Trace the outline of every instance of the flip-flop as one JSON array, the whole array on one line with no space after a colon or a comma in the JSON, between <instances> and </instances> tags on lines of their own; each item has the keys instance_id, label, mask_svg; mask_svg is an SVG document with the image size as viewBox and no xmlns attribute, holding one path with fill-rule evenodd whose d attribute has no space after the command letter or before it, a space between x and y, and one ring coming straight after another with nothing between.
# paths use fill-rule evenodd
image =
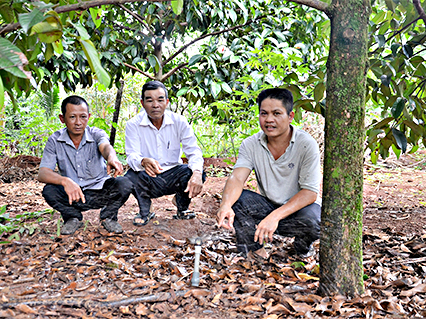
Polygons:
<instances>
[{"instance_id":1,"label":"flip-flop","mask_svg":"<svg viewBox=\"0 0 426 319\"><path fill-rule=\"evenodd\" d=\"M155 212L148 212L150 213L146 216L141 216L139 212L136 216L135 216L133 220L133 224L136 226L143 226L147 224L151 219L155 217ZM136 222L137 219L140 219L144 221L142 222Z\"/></svg>"},{"instance_id":2,"label":"flip-flop","mask_svg":"<svg viewBox=\"0 0 426 319\"><path fill-rule=\"evenodd\" d=\"M184 210L186 211L178 211L176 215L173 215L173 218L176 219L182 219L186 220L188 219L192 219L196 217L196 214L193 212L189 210Z\"/></svg>"}]
</instances>

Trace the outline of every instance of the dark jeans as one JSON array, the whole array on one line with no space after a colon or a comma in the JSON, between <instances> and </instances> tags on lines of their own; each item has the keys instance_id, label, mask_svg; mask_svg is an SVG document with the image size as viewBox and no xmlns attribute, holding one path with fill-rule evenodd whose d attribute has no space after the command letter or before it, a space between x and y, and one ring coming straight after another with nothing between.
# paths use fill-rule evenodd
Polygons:
<instances>
[{"instance_id":1,"label":"dark jeans","mask_svg":"<svg viewBox=\"0 0 426 319\"><path fill-rule=\"evenodd\" d=\"M151 204L151 198L157 198L166 195L176 194L176 202L178 211L183 211L187 210L190 204L189 192L184 192L187 186L188 182L192 175L192 170L185 164L174 167L154 177L149 176L145 171L140 171L136 172L130 168L125 176L133 182L134 187L133 194L138 202L141 217L142 216L148 216ZM205 172L203 172L202 181L204 182L206 178Z\"/></svg>"},{"instance_id":2,"label":"dark jeans","mask_svg":"<svg viewBox=\"0 0 426 319\"><path fill-rule=\"evenodd\" d=\"M247 190L243 190L242 194L232 207L235 214L234 227L236 231L237 245L238 250L246 254L250 251L256 251L264 246L254 241L254 237L257 225L274 210L281 206L272 203L265 197L257 193ZM305 207L280 221L276 233L286 237L294 237L294 247L297 254L302 254L308 251L311 243L319 238L320 231L321 206L315 203Z\"/></svg>"},{"instance_id":3,"label":"dark jeans","mask_svg":"<svg viewBox=\"0 0 426 319\"><path fill-rule=\"evenodd\" d=\"M85 204L80 199L78 202L74 202L70 206L68 197L62 185L46 184L43 190L42 194L48 204L61 213L64 222L72 218L83 219L82 212L92 209L97 209L101 208L100 215L100 219L103 220L107 218L117 221L117 216L119 208L126 202L132 191L132 185L131 181L124 177L119 177L115 178L110 178L105 181L102 189L90 190L84 190L83 193L85 197Z\"/></svg>"}]
</instances>

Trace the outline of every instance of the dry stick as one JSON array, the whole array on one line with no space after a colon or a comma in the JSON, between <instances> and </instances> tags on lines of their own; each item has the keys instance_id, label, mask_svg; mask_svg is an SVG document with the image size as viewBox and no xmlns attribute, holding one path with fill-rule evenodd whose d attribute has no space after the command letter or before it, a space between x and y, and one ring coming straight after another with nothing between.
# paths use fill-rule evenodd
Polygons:
<instances>
[{"instance_id":1,"label":"dry stick","mask_svg":"<svg viewBox=\"0 0 426 319\"><path fill-rule=\"evenodd\" d=\"M416 258L401 260L391 263L394 265L402 264L406 264L419 263L426 262L426 257L419 257L421 258Z\"/></svg>"},{"instance_id":2,"label":"dry stick","mask_svg":"<svg viewBox=\"0 0 426 319\"><path fill-rule=\"evenodd\" d=\"M55 305L60 306L68 306L80 308L82 307L86 308L103 307L117 307L143 302L158 302L165 301L171 298L172 294L168 292L155 293L157 294L141 296L135 296L115 301L104 301L88 300L79 298L59 299L32 300L17 302L13 302L0 304L0 307L5 308L14 308L20 305L26 305L30 307ZM175 298L184 296L189 290L182 291L178 291L174 293Z\"/></svg>"}]
</instances>

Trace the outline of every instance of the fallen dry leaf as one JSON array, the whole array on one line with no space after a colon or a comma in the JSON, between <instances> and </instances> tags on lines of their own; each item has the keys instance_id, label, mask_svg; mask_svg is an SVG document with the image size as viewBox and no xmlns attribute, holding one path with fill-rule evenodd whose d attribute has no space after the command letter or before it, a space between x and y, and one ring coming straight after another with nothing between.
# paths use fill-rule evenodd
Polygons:
<instances>
[{"instance_id":1,"label":"fallen dry leaf","mask_svg":"<svg viewBox=\"0 0 426 319\"><path fill-rule=\"evenodd\" d=\"M32 308L24 304L18 304L15 308L18 310L27 314L34 314L38 312L36 311Z\"/></svg>"}]
</instances>

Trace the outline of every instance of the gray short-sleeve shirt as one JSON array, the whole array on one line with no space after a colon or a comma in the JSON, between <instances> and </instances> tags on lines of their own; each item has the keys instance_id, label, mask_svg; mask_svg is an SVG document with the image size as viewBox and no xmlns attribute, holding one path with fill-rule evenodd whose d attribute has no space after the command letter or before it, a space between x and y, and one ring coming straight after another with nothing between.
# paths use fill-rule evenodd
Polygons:
<instances>
[{"instance_id":1,"label":"gray short-sleeve shirt","mask_svg":"<svg viewBox=\"0 0 426 319\"><path fill-rule=\"evenodd\" d=\"M320 189L321 174L320 169L320 154L317 142L307 133L292 126L293 132L290 144L285 153L279 158L276 161L268 148L266 136L263 131L247 138L243 141L239 150L239 156L234 168L245 167L255 171L260 193L277 205L283 205L302 189L307 189L319 193ZM318 196L316 203L321 204L321 200Z\"/></svg>"},{"instance_id":2,"label":"gray short-sleeve shirt","mask_svg":"<svg viewBox=\"0 0 426 319\"><path fill-rule=\"evenodd\" d=\"M99 150L99 145L110 142L105 132L99 128L87 126L81 142L77 150L68 134L67 127L57 131L50 136L46 144L41 162L40 167L44 167L54 170L57 166L60 174L70 178L75 182L83 189L102 189L104 183L106 179L110 178L107 173L105 161Z\"/></svg>"}]
</instances>

